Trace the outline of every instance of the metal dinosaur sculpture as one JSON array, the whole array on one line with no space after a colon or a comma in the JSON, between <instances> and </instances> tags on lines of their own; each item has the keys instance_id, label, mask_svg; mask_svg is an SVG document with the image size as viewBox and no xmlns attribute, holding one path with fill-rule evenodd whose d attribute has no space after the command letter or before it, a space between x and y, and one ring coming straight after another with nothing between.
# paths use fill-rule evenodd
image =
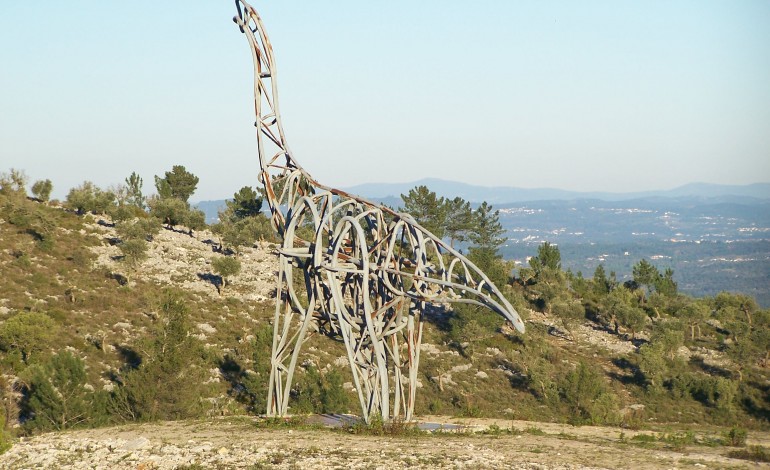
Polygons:
<instances>
[{"instance_id":1,"label":"metal dinosaur sculpture","mask_svg":"<svg viewBox=\"0 0 770 470\"><path fill-rule=\"evenodd\" d=\"M470 261L442 240L423 228L409 215L318 183L297 162L286 141L279 110L274 54L263 24L256 10L244 0L236 0L238 15L233 19L249 41L254 67L254 100L260 168L259 178L271 213L272 224L282 242L278 252L279 263L267 408L267 416L282 416L287 414L293 375L303 343L313 331L343 339L365 422L379 415L384 422L394 418L411 420L414 409L422 332L421 314L427 303L465 302L486 306L509 320L518 331L525 331L521 318L495 285Z\"/></svg>"}]
</instances>

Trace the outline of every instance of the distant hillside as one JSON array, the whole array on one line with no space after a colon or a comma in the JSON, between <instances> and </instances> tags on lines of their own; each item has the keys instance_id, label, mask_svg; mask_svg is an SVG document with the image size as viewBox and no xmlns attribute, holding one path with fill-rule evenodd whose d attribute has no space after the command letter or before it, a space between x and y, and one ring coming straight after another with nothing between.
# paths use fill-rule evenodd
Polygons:
<instances>
[{"instance_id":1,"label":"distant hillside","mask_svg":"<svg viewBox=\"0 0 770 470\"><path fill-rule=\"evenodd\" d=\"M206 223L210 224L218 221L218 212L225 208L225 204L226 200L217 200L201 201L194 204L195 207L201 210L205 213L206 217Z\"/></svg>"},{"instance_id":2,"label":"distant hillside","mask_svg":"<svg viewBox=\"0 0 770 470\"><path fill-rule=\"evenodd\" d=\"M734 203L759 202L756 200L770 200L770 183L759 183L747 185L724 185L705 183L692 183L670 190L622 193L600 192L583 192L546 188L486 187L433 178L426 178L417 181L401 183L369 183L343 188L347 192L369 198L377 202L395 207L401 204L400 196L416 186L423 185L443 197L460 197L473 203L489 202L494 205L510 204L518 202L595 199L602 201L624 201L638 199L675 198L681 200L690 200L715 204L722 203ZM225 200L208 200L199 202L194 205L205 212L208 224L217 221L217 212L225 206Z\"/></svg>"},{"instance_id":3,"label":"distant hillside","mask_svg":"<svg viewBox=\"0 0 770 470\"><path fill-rule=\"evenodd\" d=\"M432 178L428 178L417 181L401 183L375 183L358 185L346 188L345 190L365 197L376 198L398 197L418 185L425 185L440 196L453 197L459 196L471 202L479 202L486 201L492 204L500 204L527 201L552 200L596 199L607 201L618 201L645 198L680 198L685 197L705 199L718 198L734 199L739 198L770 199L770 183L758 183L744 186L701 183L692 183L670 190L620 193L602 192L584 192L547 188L486 187Z\"/></svg>"}]
</instances>

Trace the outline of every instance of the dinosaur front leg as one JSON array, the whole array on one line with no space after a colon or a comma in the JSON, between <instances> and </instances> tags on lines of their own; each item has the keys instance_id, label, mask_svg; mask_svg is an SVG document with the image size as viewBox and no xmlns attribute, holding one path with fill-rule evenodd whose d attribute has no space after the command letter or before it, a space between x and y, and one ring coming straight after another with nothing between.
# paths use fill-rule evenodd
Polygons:
<instances>
[{"instance_id":1,"label":"dinosaur front leg","mask_svg":"<svg viewBox=\"0 0 770 470\"><path fill-rule=\"evenodd\" d=\"M300 301L295 290L293 279L295 272L291 258L282 254L279 257L279 266L276 296L276 306L273 324L273 340L271 358L271 372L268 386L267 415L273 417L287 415L288 405L294 372L302 344L307 338L308 330L313 319L314 296L309 294L305 303Z\"/></svg>"}]
</instances>

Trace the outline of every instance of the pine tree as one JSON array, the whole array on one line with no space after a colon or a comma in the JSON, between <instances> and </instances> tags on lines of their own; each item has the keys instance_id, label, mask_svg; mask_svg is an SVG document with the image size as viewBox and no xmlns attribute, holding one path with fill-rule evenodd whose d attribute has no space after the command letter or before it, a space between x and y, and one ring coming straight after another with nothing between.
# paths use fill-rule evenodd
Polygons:
<instances>
[{"instance_id":1,"label":"pine tree","mask_svg":"<svg viewBox=\"0 0 770 470\"><path fill-rule=\"evenodd\" d=\"M142 178L135 172L132 172L130 176L125 179L127 191L127 197L126 199L127 203L132 205L141 209L145 209L145 198L142 192L143 182Z\"/></svg>"},{"instance_id":2,"label":"pine tree","mask_svg":"<svg viewBox=\"0 0 770 470\"><path fill-rule=\"evenodd\" d=\"M180 199L186 203L188 203L189 198L196 190L199 178L186 170L185 166L179 165L174 165L171 171L165 172L165 178L155 177L155 182L158 193L161 198L167 198L171 197Z\"/></svg>"},{"instance_id":3,"label":"pine tree","mask_svg":"<svg viewBox=\"0 0 770 470\"><path fill-rule=\"evenodd\" d=\"M444 206L445 218L445 235L449 237L450 241L450 246L454 247L454 241L462 243L468 240L469 234L473 227L473 214L471 208L470 203L459 197L449 200L445 200Z\"/></svg>"},{"instance_id":4,"label":"pine tree","mask_svg":"<svg viewBox=\"0 0 770 470\"><path fill-rule=\"evenodd\" d=\"M499 211L493 211L493 207L484 201L473 213L473 229L469 234L469 238L472 243L474 249L488 250L496 256L498 248L507 240L504 236L505 230L499 220Z\"/></svg>"},{"instance_id":5,"label":"pine tree","mask_svg":"<svg viewBox=\"0 0 770 470\"><path fill-rule=\"evenodd\" d=\"M655 281L654 284L655 291L665 296L671 297L676 295L678 287L676 282L673 279L674 270L670 268L666 268L663 275L658 277Z\"/></svg>"},{"instance_id":6,"label":"pine tree","mask_svg":"<svg viewBox=\"0 0 770 470\"><path fill-rule=\"evenodd\" d=\"M535 272L536 277L540 275L545 270L557 271L561 269L561 257L559 248L547 241L538 247L538 252L537 256L530 258L529 263L532 268Z\"/></svg>"},{"instance_id":7,"label":"pine tree","mask_svg":"<svg viewBox=\"0 0 770 470\"><path fill-rule=\"evenodd\" d=\"M63 430L88 421L93 411L92 401L94 396L84 387L87 383L87 377L84 362L69 351L62 351L57 354L41 365L34 365L25 371L29 390L27 396L27 407L33 417L24 424L29 428L41 430Z\"/></svg>"},{"instance_id":8,"label":"pine tree","mask_svg":"<svg viewBox=\"0 0 770 470\"><path fill-rule=\"evenodd\" d=\"M422 185L410 190L406 195L402 194L401 197L404 203L403 211L411 215L417 222L420 225L438 237L443 238L445 227L446 214L445 209L445 199L437 197L436 193L429 190L426 186Z\"/></svg>"},{"instance_id":9,"label":"pine tree","mask_svg":"<svg viewBox=\"0 0 770 470\"><path fill-rule=\"evenodd\" d=\"M203 361L205 352L199 340L190 334L192 326L187 307L179 292L170 290L165 292L159 304L158 317L150 333L139 345L138 350L142 352L142 361L138 367L125 373L122 379L122 387L116 390L112 405L116 413L127 420L150 420L165 419L170 420L196 417L206 405L202 399L205 395L203 383L207 374Z\"/></svg>"},{"instance_id":10,"label":"pine tree","mask_svg":"<svg viewBox=\"0 0 770 470\"><path fill-rule=\"evenodd\" d=\"M232 201L227 201L226 204L235 221L241 220L250 217L255 217L261 214L261 211L263 203L263 198L259 196L257 191L248 186L244 186L239 191L234 194Z\"/></svg>"}]
</instances>

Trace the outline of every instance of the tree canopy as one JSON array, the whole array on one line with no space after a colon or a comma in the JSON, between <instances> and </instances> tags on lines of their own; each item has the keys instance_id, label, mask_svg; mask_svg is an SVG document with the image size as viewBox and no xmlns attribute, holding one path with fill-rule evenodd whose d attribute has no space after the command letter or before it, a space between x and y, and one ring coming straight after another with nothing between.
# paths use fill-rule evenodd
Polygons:
<instances>
[{"instance_id":1,"label":"tree canopy","mask_svg":"<svg viewBox=\"0 0 770 470\"><path fill-rule=\"evenodd\" d=\"M181 165L174 165L171 171L166 171L164 177L155 176L155 183L158 194L163 200L171 197L180 199L187 204L190 197L196 190L199 178L188 171Z\"/></svg>"},{"instance_id":2,"label":"tree canopy","mask_svg":"<svg viewBox=\"0 0 770 470\"><path fill-rule=\"evenodd\" d=\"M472 229L469 234L469 238L475 249L481 249L488 250L497 255L497 250L502 246L506 239L503 235L505 234L505 230L499 220L499 211L495 210L493 212L493 207L485 201L473 212L472 219Z\"/></svg>"},{"instance_id":3,"label":"tree canopy","mask_svg":"<svg viewBox=\"0 0 770 470\"><path fill-rule=\"evenodd\" d=\"M246 219L244 218L258 216L261 212L263 203L263 199L257 191L248 186L243 186L238 192L234 193L233 200L225 202L227 207L236 221Z\"/></svg>"},{"instance_id":4,"label":"tree canopy","mask_svg":"<svg viewBox=\"0 0 770 470\"><path fill-rule=\"evenodd\" d=\"M431 191L425 186L421 185L410 190L406 195L402 194L401 197L404 203L403 210L413 216L418 223L433 234L440 238L444 236L446 216L445 199L437 196L435 192Z\"/></svg>"}]
</instances>

